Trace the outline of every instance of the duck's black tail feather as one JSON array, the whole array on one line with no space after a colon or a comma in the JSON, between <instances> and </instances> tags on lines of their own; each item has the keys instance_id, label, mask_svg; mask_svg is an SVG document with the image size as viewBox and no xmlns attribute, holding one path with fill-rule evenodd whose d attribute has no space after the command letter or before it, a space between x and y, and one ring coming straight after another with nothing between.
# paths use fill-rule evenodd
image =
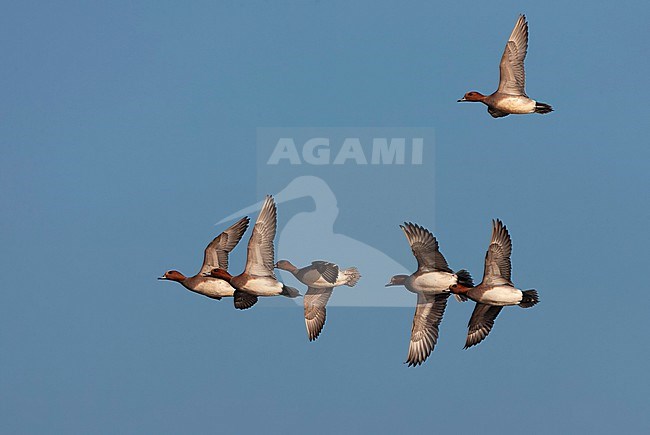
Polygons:
<instances>
[{"instance_id":1,"label":"duck's black tail feather","mask_svg":"<svg viewBox=\"0 0 650 435\"><path fill-rule=\"evenodd\" d=\"M465 287L474 287L473 280L470 273L466 270L463 269L456 272L457 279L457 283ZM459 294L454 294L455 299L459 302L464 302L468 300L466 296Z\"/></svg>"},{"instance_id":2,"label":"duck's black tail feather","mask_svg":"<svg viewBox=\"0 0 650 435\"><path fill-rule=\"evenodd\" d=\"M554 109L549 104L538 102L536 102L535 109L535 113L544 114L551 113Z\"/></svg>"},{"instance_id":3,"label":"duck's black tail feather","mask_svg":"<svg viewBox=\"0 0 650 435\"><path fill-rule=\"evenodd\" d=\"M295 298L301 295L297 289L284 285L283 284L283 289L281 293L281 295L291 298Z\"/></svg>"},{"instance_id":4,"label":"duck's black tail feather","mask_svg":"<svg viewBox=\"0 0 650 435\"><path fill-rule=\"evenodd\" d=\"M539 299L537 291L533 289L529 290L522 291L523 295L522 299L519 305L519 306L523 308L527 308L531 307L535 305L539 302Z\"/></svg>"},{"instance_id":5,"label":"duck's black tail feather","mask_svg":"<svg viewBox=\"0 0 650 435\"><path fill-rule=\"evenodd\" d=\"M473 279L472 278L470 273L466 270L462 269L455 273L457 274L458 279L457 283L465 287L474 287Z\"/></svg>"}]
</instances>

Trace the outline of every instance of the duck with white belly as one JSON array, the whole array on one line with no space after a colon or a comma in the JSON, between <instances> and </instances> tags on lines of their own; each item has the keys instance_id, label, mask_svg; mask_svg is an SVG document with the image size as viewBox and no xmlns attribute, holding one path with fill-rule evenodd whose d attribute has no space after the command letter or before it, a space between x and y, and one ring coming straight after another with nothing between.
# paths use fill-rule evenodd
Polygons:
<instances>
[{"instance_id":1,"label":"duck with white belly","mask_svg":"<svg viewBox=\"0 0 650 435\"><path fill-rule=\"evenodd\" d=\"M490 332L496 318L504 306L517 305L523 308L528 308L537 304L539 300L537 291L533 289L523 291L516 288L511 280L511 259L512 245L510 236L506 227L499 219L493 221L493 230L490 244L486 254L483 281L475 287L458 283L449 287L454 294L465 296L477 303L469 321L465 349L475 345L485 339Z\"/></svg>"},{"instance_id":2,"label":"duck with white belly","mask_svg":"<svg viewBox=\"0 0 650 435\"><path fill-rule=\"evenodd\" d=\"M274 242L277 226L277 210L273 198L269 195L265 199L248 244L247 259L244 272L235 277L222 268L211 269L209 275L227 281L235 288L234 299L236 305L252 305L256 303L259 297L277 296L282 295L293 299L301 294L295 289L285 285L277 280L274 273Z\"/></svg>"},{"instance_id":3,"label":"duck with white belly","mask_svg":"<svg viewBox=\"0 0 650 435\"><path fill-rule=\"evenodd\" d=\"M163 276L157 279L178 282L190 291L218 300L224 297L232 297L235 290L227 281L216 277L207 276L212 269L219 268L225 271L228 269L228 255L238 243L248 227L249 223L249 217L244 217L232 225L218 236L205 248L204 255L204 259L200 272L194 276L188 277L176 270L169 270ZM253 304L240 305L235 303L235 307L241 309L250 308Z\"/></svg>"},{"instance_id":4,"label":"duck with white belly","mask_svg":"<svg viewBox=\"0 0 650 435\"><path fill-rule=\"evenodd\" d=\"M471 275L465 270L461 270L455 273L450 269L446 260L440 252L437 240L427 229L410 222L400 226L405 234L418 263L418 270L410 275L394 275L386 286L393 286L402 285L412 292L418 294L416 311L414 316L407 360L408 366L416 366L422 364L428 357L437 343L439 326L442 319L450 292L450 287L459 283L469 287L473 286Z\"/></svg>"},{"instance_id":5,"label":"duck with white belly","mask_svg":"<svg viewBox=\"0 0 650 435\"><path fill-rule=\"evenodd\" d=\"M300 268L296 267L289 260L279 260L274 267L292 273L299 281L308 286L308 290L304 297L304 315L309 341L317 339L323 328L326 318L326 306L335 287L346 285L353 288L361 277L356 267L341 269L335 264L324 261L313 261L310 266Z\"/></svg>"}]
</instances>

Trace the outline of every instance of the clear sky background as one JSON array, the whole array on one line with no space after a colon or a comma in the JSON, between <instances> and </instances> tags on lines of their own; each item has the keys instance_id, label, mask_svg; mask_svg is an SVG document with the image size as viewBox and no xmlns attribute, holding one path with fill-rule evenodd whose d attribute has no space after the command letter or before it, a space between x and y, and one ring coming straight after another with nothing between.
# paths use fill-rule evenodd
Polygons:
<instances>
[{"instance_id":1,"label":"clear sky background","mask_svg":"<svg viewBox=\"0 0 650 435\"><path fill-rule=\"evenodd\" d=\"M650 432L647 322L650 303L646 285L650 232L648 110L648 21L648 5L620 6L611 2L451 3L434 7L426 2L251 2L34 2L5 2L0 15L0 273L0 432L250 432L426 432L558 433ZM200 267L204 245L223 228L213 226L219 219L258 200L255 172L257 127L350 127L419 126L436 128L436 213L419 221L433 221L449 263L468 267L480 281L492 217L504 219L513 237L513 280L523 288L538 288L542 302L532 309L506 308L484 344L462 351L471 304L449 303L437 349L422 368L403 366L412 320L412 308L331 308L323 336L315 343L307 342L301 310L296 307L234 310L229 300L213 301L155 278L171 267L191 274ZM499 60L507 37L521 11L527 14L531 32L527 67L527 94L556 108L553 114L492 119L481 105L455 103L468 89L491 93L497 86ZM373 229L378 247L394 246L396 259L413 267L413 260L397 227ZM235 250L230 263L241 268L243 249ZM403 185L403 201L409 201L409 185Z\"/></svg>"}]
</instances>

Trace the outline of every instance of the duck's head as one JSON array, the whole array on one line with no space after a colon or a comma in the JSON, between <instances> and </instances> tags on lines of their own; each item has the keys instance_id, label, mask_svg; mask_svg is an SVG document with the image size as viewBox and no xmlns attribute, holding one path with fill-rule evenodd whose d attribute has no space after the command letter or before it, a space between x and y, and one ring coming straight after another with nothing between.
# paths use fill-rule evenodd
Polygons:
<instances>
[{"instance_id":1,"label":"duck's head","mask_svg":"<svg viewBox=\"0 0 650 435\"><path fill-rule=\"evenodd\" d=\"M468 292L472 287L467 287L461 284L457 283L450 286L449 289L451 293L455 294L462 295Z\"/></svg>"},{"instance_id":2,"label":"duck's head","mask_svg":"<svg viewBox=\"0 0 650 435\"><path fill-rule=\"evenodd\" d=\"M275 264L275 268L279 268L278 269L290 271L296 269L296 268L290 261L286 260L280 260Z\"/></svg>"},{"instance_id":3,"label":"duck's head","mask_svg":"<svg viewBox=\"0 0 650 435\"><path fill-rule=\"evenodd\" d=\"M485 98L485 96L479 92L475 91L471 91L466 93L462 99L457 100L457 102L470 102L483 101Z\"/></svg>"},{"instance_id":4,"label":"duck's head","mask_svg":"<svg viewBox=\"0 0 650 435\"><path fill-rule=\"evenodd\" d=\"M181 272L174 270L169 270L162 276L157 279L162 280L168 280L180 282L186 279L186 278Z\"/></svg>"},{"instance_id":5,"label":"duck's head","mask_svg":"<svg viewBox=\"0 0 650 435\"><path fill-rule=\"evenodd\" d=\"M392 277L391 276L390 282L385 285L385 287L394 286L404 285L405 282L408 277L408 275L396 275Z\"/></svg>"}]
</instances>

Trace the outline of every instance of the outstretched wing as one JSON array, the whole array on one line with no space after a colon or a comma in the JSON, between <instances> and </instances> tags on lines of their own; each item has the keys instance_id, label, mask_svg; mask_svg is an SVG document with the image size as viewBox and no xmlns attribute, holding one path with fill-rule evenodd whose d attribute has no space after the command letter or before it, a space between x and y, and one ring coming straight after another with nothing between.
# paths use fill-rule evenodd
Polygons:
<instances>
[{"instance_id":1,"label":"outstretched wing","mask_svg":"<svg viewBox=\"0 0 650 435\"><path fill-rule=\"evenodd\" d=\"M411 247L413 254L416 258L418 263L418 272L439 271L453 273L444 257L440 252L437 240L428 230L416 224L405 222L401 227L404 232Z\"/></svg>"},{"instance_id":2,"label":"outstretched wing","mask_svg":"<svg viewBox=\"0 0 650 435\"><path fill-rule=\"evenodd\" d=\"M502 308L501 306L493 306L480 303L476 303L474 310L468 324L468 333L464 349L466 349L479 343L485 339L491 330L495 320Z\"/></svg>"},{"instance_id":3,"label":"outstretched wing","mask_svg":"<svg viewBox=\"0 0 650 435\"><path fill-rule=\"evenodd\" d=\"M277 222L277 213L275 204L273 198L269 195L265 200L254 227L253 232L248 244L248 254L245 272L251 275L259 277L271 277L275 279L274 270L274 240L276 232Z\"/></svg>"},{"instance_id":4,"label":"outstretched wing","mask_svg":"<svg viewBox=\"0 0 650 435\"><path fill-rule=\"evenodd\" d=\"M258 297L239 290L235 290L233 295L233 299L235 308L242 310L250 308L258 301Z\"/></svg>"},{"instance_id":5,"label":"outstretched wing","mask_svg":"<svg viewBox=\"0 0 650 435\"><path fill-rule=\"evenodd\" d=\"M310 341L316 340L323 329L326 318L326 305L332 293L333 288L315 288L309 287L304 297L304 311L305 323L308 335Z\"/></svg>"},{"instance_id":6,"label":"outstretched wing","mask_svg":"<svg viewBox=\"0 0 650 435\"><path fill-rule=\"evenodd\" d=\"M413 322L412 330L407 359L408 366L416 366L422 364L428 357L433 350L437 342L438 336L439 325L444 314L449 294L424 295L418 292L418 300Z\"/></svg>"},{"instance_id":7,"label":"outstretched wing","mask_svg":"<svg viewBox=\"0 0 650 435\"><path fill-rule=\"evenodd\" d=\"M526 56L528 44L528 25L524 15L520 15L518 20L509 38L504 50L500 64L500 80L498 90L499 92L511 95L521 95L526 96L525 91L525 79L524 60Z\"/></svg>"},{"instance_id":8,"label":"outstretched wing","mask_svg":"<svg viewBox=\"0 0 650 435\"><path fill-rule=\"evenodd\" d=\"M323 278L329 283L333 284L337 281L339 273L339 267L335 264L329 262L323 261L313 261L312 265Z\"/></svg>"},{"instance_id":9,"label":"outstretched wing","mask_svg":"<svg viewBox=\"0 0 650 435\"><path fill-rule=\"evenodd\" d=\"M209 274L212 269L217 268L228 270L228 255L240 240L248 227L250 219L248 217L244 217L238 221L227 229L214 239L206 248L204 254L204 260L199 275Z\"/></svg>"},{"instance_id":10,"label":"outstretched wing","mask_svg":"<svg viewBox=\"0 0 650 435\"><path fill-rule=\"evenodd\" d=\"M511 278L511 262L510 258L512 249L511 239L506 227L499 219L493 221L493 228L491 242L486 253L483 282L483 284L490 285L512 285Z\"/></svg>"},{"instance_id":11,"label":"outstretched wing","mask_svg":"<svg viewBox=\"0 0 650 435\"><path fill-rule=\"evenodd\" d=\"M488 106L487 110L490 115L494 118L498 118L508 116L509 114L505 112L503 112L497 109Z\"/></svg>"}]
</instances>

